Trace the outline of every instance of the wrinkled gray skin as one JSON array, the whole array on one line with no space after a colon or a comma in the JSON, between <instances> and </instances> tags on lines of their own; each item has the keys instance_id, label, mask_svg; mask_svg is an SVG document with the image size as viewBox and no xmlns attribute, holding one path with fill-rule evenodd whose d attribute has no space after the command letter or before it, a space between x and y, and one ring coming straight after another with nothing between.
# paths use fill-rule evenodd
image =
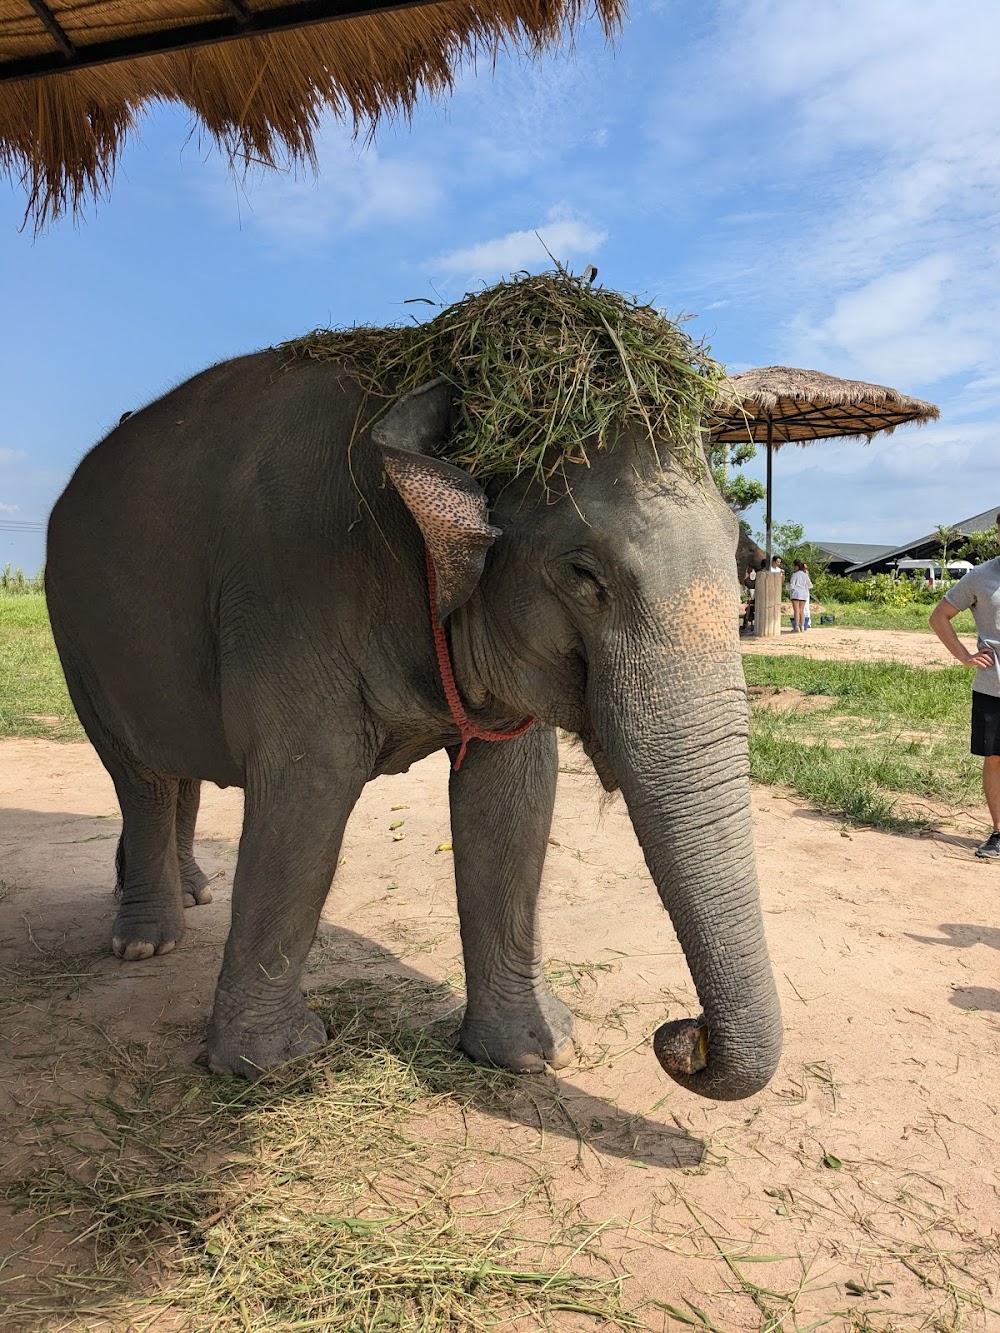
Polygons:
<instances>
[{"instance_id":1,"label":"wrinkled gray skin","mask_svg":"<svg viewBox=\"0 0 1000 1333\"><path fill-rule=\"evenodd\" d=\"M780 1055L780 1015L762 929L750 828L746 703L737 641L736 522L716 494L659 465L648 439L630 435L587 467L571 467L572 496L546 502L534 483L488 484L489 523L478 483L434 454L450 432L451 391L441 384L396 402L372 431L365 426L347 448L363 398L342 366L305 361L284 372L274 351L215 366L125 421L84 459L52 514L45 576L52 624L75 708L115 783L123 816L114 952L131 961L171 950L182 936L184 909L210 898L192 848L201 779L245 788L245 818L233 888L232 922L207 1039L210 1067L250 1077L321 1045L326 1033L301 996L301 973L335 869L345 823L365 783L457 742L435 664L420 525L434 554L459 688L479 725L507 729L529 715L542 721L517 741L472 744L449 789L468 1000L459 1040L472 1058L523 1071L564 1065L572 1057L572 1017L542 979L536 907L557 779L556 727L579 734L606 788L621 787L652 876L682 944L706 1015L708 1067L674 1076L692 1091L723 1100L751 1095L769 1081Z\"/></svg>"}]
</instances>

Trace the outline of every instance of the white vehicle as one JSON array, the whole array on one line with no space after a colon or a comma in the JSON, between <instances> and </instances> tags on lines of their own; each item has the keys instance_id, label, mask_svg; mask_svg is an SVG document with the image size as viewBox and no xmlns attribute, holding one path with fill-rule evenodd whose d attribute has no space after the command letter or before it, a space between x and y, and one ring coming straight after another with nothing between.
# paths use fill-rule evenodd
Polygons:
<instances>
[{"instance_id":1,"label":"white vehicle","mask_svg":"<svg viewBox=\"0 0 1000 1333\"><path fill-rule=\"evenodd\" d=\"M923 586L933 588L942 581L943 573L941 561L910 559L903 559L894 563L897 575L904 574L912 578L919 578ZM945 568L946 572L944 576L949 582L958 580L974 567L972 563L966 560L949 560Z\"/></svg>"}]
</instances>

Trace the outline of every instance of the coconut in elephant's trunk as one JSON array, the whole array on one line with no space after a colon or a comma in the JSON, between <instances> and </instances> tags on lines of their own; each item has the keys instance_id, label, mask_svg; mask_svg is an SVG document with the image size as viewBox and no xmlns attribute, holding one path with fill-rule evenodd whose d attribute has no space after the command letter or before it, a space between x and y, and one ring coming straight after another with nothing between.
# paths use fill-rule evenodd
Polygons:
<instances>
[{"instance_id":1,"label":"coconut in elephant's trunk","mask_svg":"<svg viewBox=\"0 0 1000 1333\"><path fill-rule=\"evenodd\" d=\"M649 869L682 946L704 1011L700 1020L666 1023L657 1033L653 1045L662 1067L685 1088L710 1098L735 1101L764 1087L775 1071L782 1045L781 1014L764 936L753 849L749 796L746 698L739 657L729 646L727 607L715 607L717 586L694 591L688 615L657 616L644 646L637 651L634 638L605 640L602 662L591 659L588 705L596 739L620 786ZM692 652L692 634L704 640L699 651Z\"/></svg>"}]
</instances>

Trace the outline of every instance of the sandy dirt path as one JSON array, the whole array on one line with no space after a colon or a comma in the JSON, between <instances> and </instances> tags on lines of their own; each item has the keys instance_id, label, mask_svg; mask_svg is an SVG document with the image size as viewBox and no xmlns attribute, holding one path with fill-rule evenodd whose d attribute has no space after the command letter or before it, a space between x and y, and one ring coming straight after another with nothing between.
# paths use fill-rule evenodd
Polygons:
<instances>
[{"instance_id":1,"label":"sandy dirt path","mask_svg":"<svg viewBox=\"0 0 1000 1333\"><path fill-rule=\"evenodd\" d=\"M872 630L839 626L816 626L803 634L796 634L785 624L778 638L741 638L741 648L745 654L782 655L791 654L813 659L854 660L877 662L897 662L907 665L930 668L955 665L955 661L934 634L903 630ZM959 639L970 648L975 648L975 636L963 635Z\"/></svg>"},{"instance_id":2,"label":"sandy dirt path","mask_svg":"<svg viewBox=\"0 0 1000 1333\"><path fill-rule=\"evenodd\" d=\"M842 1332L1000 1329L1000 1275L996 1225L1000 1209L1000 869L973 860L974 830L922 838L851 829L767 788L754 791L755 831L767 931L785 1016L786 1042L781 1069L769 1088L743 1104L705 1103L669 1083L655 1062L647 1037L664 1018L698 1011L687 967L651 885L621 800L602 812L595 779L581 753L566 748L541 913L545 954L561 994L578 1013L579 1062L547 1081L560 1090L581 1138L562 1120L541 1126L535 1112L507 1117L466 1112L471 1145L505 1152L484 1175L481 1156L468 1168L479 1189L503 1201L511 1191L510 1159L546 1171L560 1205L595 1224L611 1222L600 1243L617 1270L631 1274L627 1297L700 1306L722 1333L758 1333L765 1324L760 1304L719 1253L772 1256L739 1271L772 1292L800 1293L781 1330L803 1329L820 1319ZM196 1057L225 941L242 793L205 788L197 846L202 865L215 879L216 901L187 913L188 933L172 955L127 965L108 956L113 854L120 825L113 789L90 746L30 740L1 741L0 964L7 974L65 955L94 976L7 1009L0 1048L0 1092L7 1174L39 1165L33 1119L57 1083L72 1086L88 1044L156 1039L179 1065ZM312 985L350 976L462 978L450 854L434 850L449 837L446 761L439 755L369 786L353 816L310 966ZM428 1136L451 1131L458 1113L442 1108L421 1128ZM648 1328L690 1328L663 1311L647 1312ZM7 1218L6 1245L16 1249L25 1221ZM39 1068L27 1055L39 1049L55 1054ZM404 838L396 842L389 825L402 818ZM567 1316L566 1329L593 1325Z\"/></svg>"}]
</instances>

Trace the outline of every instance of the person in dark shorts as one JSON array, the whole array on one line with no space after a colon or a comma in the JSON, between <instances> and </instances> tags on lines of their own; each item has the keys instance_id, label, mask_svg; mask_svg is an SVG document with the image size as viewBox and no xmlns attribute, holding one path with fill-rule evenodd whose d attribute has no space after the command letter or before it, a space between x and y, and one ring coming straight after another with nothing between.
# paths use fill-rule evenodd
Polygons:
<instances>
[{"instance_id":1,"label":"person in dark shorts","mask_svg":"<svg viewBox=\"0 0 1000 1333\"><path fill-rule=\"evenodd\" d=\"M972 687L971 753L983 757L983 786L994 830L977 849L976 857L1000 861L1000 655L1000 556L971 570L947 592L931 614L930 625L944 645L961 664L978 668ZM962 645L951 622L959 612L967 609L972 611L977 626L978 642L976 652L971 652ZM1000 536L1000 517L998 513L997 522Z\"/></svg>"}]
</instances>

